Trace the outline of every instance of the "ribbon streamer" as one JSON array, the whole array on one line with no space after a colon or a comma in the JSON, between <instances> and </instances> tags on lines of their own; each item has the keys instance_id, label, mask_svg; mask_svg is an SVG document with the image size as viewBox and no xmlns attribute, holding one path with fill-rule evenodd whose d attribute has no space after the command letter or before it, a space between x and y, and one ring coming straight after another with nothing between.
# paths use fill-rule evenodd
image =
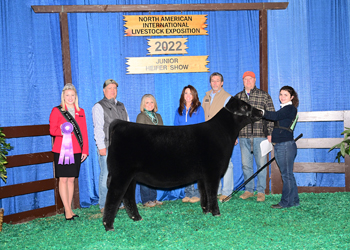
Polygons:
<instances>
[{"instance_id":1,"label":"ribbon streamer","mask_svg":"<svg viewBox=\"0 0 350 250\"><path fill-rule=\"evenodd\" d=\"M71 134L73 130L73 126L71 123L67 122L62 124L61 128L62 134L63 132L63 137L60 154L58 164L74 164L74 157L73 150L72 139ZM63 159L64 159L64 163L63 163Z\"/></svg>"}]
</instances>

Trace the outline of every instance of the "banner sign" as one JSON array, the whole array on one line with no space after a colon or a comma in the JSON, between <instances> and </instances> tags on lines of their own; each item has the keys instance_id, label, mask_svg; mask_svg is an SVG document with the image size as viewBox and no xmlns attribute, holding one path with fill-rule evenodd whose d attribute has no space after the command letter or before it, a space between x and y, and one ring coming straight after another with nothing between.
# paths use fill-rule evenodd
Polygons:
<instances>
[{"instance_id":1,"label":"banner sign","mask_svg":"<svg viewBox=\"0 0 350 250\"><path fill-rule=\"evenodd\" d=\"M204 29L208 26L205 23L207 19L205 15L146 15L138 16L124 16L125 25L124 25L127 29L125 30L126 36L168 36L197 35L207 35L207 31Z\"/></svg>"},{"instance_id":2,"label":"banner sign","mask_svg":"<svg viewBox=\"0 0 350 250\"><path fill-rule=\"evenodd\" d=\"M187 54L186 48L187 49L188 47L184 44L189 40L186 38L169 38L165 39L147 39L148 41L148 45L151 47L147 49L149 51L148 55L163 54Z\"/></svg>"},{"instance_id":3,"label":"banner sign","mask_svg":"<svg viewBox=\"0 0 350 250\"><path fill-rule=\"evenodd\" d=\"M136 57L126 58L127 60L126 64L130 66L127 69L127 74L141 74L164 73L177 73L200 72L209 72L209 70L206 66L209 62L207 60L209 56L181 56L177 57Z\"/></svg>"}]
</instances>

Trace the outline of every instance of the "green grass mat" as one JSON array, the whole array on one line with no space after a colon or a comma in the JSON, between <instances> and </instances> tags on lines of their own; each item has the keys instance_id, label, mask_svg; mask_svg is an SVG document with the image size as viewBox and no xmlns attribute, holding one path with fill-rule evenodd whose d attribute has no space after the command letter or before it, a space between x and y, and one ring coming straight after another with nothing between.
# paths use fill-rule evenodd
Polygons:
<instances>
[{"instance_id":1,"label":"green grass mat","mask_svg":"<svg viewBox=\"0 0 350 250\"><path fill-rule=\"evenodd\" d=\"M282 195L268 195L265 202L258 203L255 196L245 200L238 199L241 192L224 204L219 203L221 216L214 218L211 214L203 215L199 204L183 203L179 200L175 201L166 201L161 207L145 208L138 204L139 211L144 220L135 222L127 217L126 210L119 210L114 223L115 232L105 232L102 222L102 216L97 206L73 211L80 216L73 221L66 221L63 214L16 225L3 224L3 229L0 235L0 249L350 249L350 216L349 207L350 193L344 193L300 194L300 206L286 209L271 209L270 205L278 203Z\"/></svg>"}]
</instances>

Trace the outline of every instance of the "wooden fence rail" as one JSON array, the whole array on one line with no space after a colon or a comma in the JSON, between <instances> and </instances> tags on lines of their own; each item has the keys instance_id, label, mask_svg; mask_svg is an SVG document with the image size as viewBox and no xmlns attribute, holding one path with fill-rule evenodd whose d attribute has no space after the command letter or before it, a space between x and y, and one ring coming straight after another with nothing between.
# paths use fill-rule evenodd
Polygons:
<instances>
[{"instance_id":1,"label":"wooden fence rail","mask_svg":"<svg viewBox=\"0 0 350 250\"><path fill-rule=\"evenodd\" d=\"M24 183L0 187L0 199L49 190L54 190L55 196L55 205L13 214L5 216L3 221L6 223L10 223L14 224L21 223L32 220L36 218L51 216L59 213L63 213L63 205L58 192L58 182L57 178L48 179ZM53 162L53 154L50 150L49 152L32 153L20 155L7 156L8 165L7 163L6 168L10 168L38 164ZM6 136L6 138L18 138L25 137L44 136L49 135L49 125L35 125L31 126L4 127L3 132ZM73 208L80 208L79 201L78 181L76 180L75 187L77 187L75 190L73 204Z\"/></svg>"},{"instance_id":2,"label":"wooden fence rail","mask_svg":"<svg viewBox=\"0 0 350 250\"><path fill-rule=\"evenodd\" d=\"M298 193L306 192L311 192L317 193L326 192L350 192L350 157L346 155L344 163L304 163L298 162L294 163L294 172L299 173L341 173L345 174L345 187L332 187L298 186ZM299 117L298 122L309 122L332 121L344 121L344 131L346 127L350 127L350 109L345 111L329 111L307 112L299 112ZM344 138L302 138L297 141L297 145L298 149L303 148L308 148L313 149L320 148L324 148L328 149L341 142ZM271 165L271 192L274 194L281 194L283 185L279 169L275 160ZM271 157L274 157L273 152ZM339 132L339 136L340 134L342 131Z\"/></svg>"}]
</instances>

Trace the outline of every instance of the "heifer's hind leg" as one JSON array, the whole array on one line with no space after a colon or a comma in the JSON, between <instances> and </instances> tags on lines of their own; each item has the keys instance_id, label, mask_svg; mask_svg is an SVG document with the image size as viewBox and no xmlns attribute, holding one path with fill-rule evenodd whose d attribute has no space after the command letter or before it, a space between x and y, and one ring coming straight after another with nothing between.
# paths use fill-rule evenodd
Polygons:
<instances>
[{"instance_id":1,"label":"heifer's hind leg","mask_svg":"<svg viewBox=\"0 0 350 250\"><path fill-rule=\"evenodd\" d=\"M207 214L209 211L209 207L207 193L204 183L204 182L201 178L197 183L200 194L200 202L203 212L203 213Z\"/></svg>"},{"instance_id":2,"label":"heifer's hind leg","mask_svg":"<svg viewBox=\"0 0 350 250\"><path fill-rule=\"evenodd\" d=\"M124 199L123 199L126 210L127 213L129 217L135 221L143 220L139 213L137 207L135 199L135 195L136 181L134 180L132 180L124 196Z\"/></svg>"}]
</instances>

